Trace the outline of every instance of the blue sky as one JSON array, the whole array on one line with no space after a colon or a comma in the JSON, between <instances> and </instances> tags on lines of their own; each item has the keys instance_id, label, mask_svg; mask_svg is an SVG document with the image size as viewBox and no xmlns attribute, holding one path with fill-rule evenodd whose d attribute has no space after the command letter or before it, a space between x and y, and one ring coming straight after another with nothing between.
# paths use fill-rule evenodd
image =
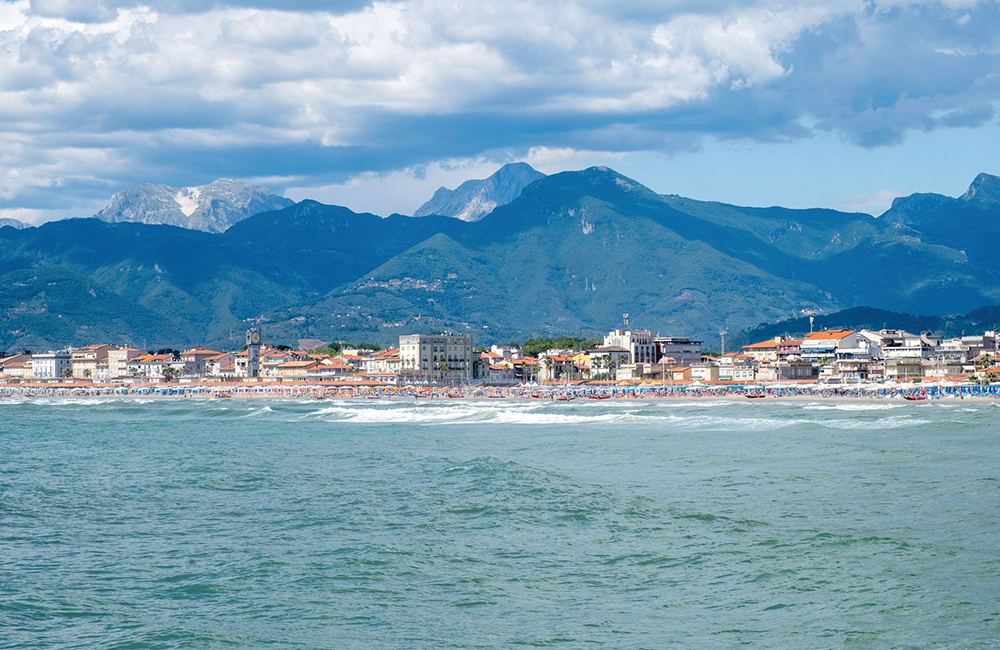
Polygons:
<instances>
[{"instance_id":1,"label":"blue sky","mask_svg":"<svg viewBox=\"0 0 1000 650\"><path fill-rule=\"evenodd\" d=\"M245 178L297 199L308 197L383 214L412 211L438 187L486 175L505 162L524 159L546 173L598 164L609 165L661 192L752 205L820 206L879 213L897 196L923 190L959 195L980 170L999 174L1000 5L976 0L820 0L804 2L701 0L575 0L491 2L452 0L383 2L132 0L0 0L0 215L34 222L95 213L113 192L150 181L193 186L221 177Z\"/></svg>"}]
</instances>

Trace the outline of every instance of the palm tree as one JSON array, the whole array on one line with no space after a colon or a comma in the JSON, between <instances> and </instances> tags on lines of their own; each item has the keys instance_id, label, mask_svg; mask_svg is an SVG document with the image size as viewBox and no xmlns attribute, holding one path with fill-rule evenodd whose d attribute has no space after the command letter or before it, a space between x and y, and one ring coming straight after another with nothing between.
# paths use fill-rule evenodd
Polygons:
<instances>
[{"instance_id":1,"label":"palm tree","mask_svg":"<svg viewBox=\"0 0 1000 650\"><path fill-rule=\"evenodd\" d=\"M554 376L552 375L554 364L555 362L550 357L546 357L543 359L543 363L547 371L548 376L549 376L554 380Z\"/></svg>"},{"instance_id":2,"label":"palm tree","mask_svg":"<svg viewBox=\"0 0 1000 650\"><path fill-rule=\"evenodd\" d=\"M445 374L450 371L450 365L445 359L441 359L436 362L439 373L439 379L443 382Z\"/></svg>"}]
</instances>

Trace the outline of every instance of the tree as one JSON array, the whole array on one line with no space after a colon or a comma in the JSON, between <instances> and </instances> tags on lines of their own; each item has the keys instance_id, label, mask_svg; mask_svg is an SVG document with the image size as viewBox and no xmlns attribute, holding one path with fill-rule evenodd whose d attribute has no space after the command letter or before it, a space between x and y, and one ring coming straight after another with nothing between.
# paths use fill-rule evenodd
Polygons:
<instances>
[{"instance_id":1,"label":"tree","mask_svg":"<svg viewBox=\"0 0 1000 650\"><path fill-rule=\"evenodd\" d=\"M443 382L444 375L450 371L450 366L448 362L443 359L439 359L436 363L439 373L439 377Z\"/></svg>"},{"instance_id":2,"label":"tree","mask_svg":"<svg viewBox=\"0 0 1000 650\"><path fill-rule=\"evenodd\" d=\"M71 368L67 367L62 371L61 376L64 378L69 378L73 376L73 373Z\"/></svg>"},{"instance_id":3,"label":"tree","mask_svg":"<svg viewBox=\"0 0 1000 650\"><path fill-rule=\"evenodd\" d=\"M181 369L173 366L168 366L162 370L162 375L165 381L169 382L175 380L183 374Z\"/></svg>"},{"instance_id":4,"label":"tree","mask_svg":"<svg viewBox=\"0 0 1000 650\"><path fill-rule=\"evenodd\" d=\"M555 363L554 360L549 357L545 357L542 362L545 367L547 371L547 376L554 380L553 372L553 368Z\"/></svg>"},{"instance_id":5,"label":"tree","mask_svg":"<svg viewBox=\"0 0 1000 650\"><path fill-rule=\"evenodd\" d=\"M83 372L83 377L88 379L91 378L92 374L91 370L86 368Z\"/></svg>"}]
</instances>

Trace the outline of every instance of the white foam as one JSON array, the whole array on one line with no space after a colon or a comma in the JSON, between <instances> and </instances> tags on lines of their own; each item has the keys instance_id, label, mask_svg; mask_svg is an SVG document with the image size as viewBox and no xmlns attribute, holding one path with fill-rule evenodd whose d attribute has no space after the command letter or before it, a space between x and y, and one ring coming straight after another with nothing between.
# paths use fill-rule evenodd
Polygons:
<instances>
[{"instance_id":1,"label":"white foam","mask_svg":"<svg viewBox=\"0 0 1000 650\"><path fill-rule=\"evenodd\" d=\"M906 407L906 404L878 403L844 403L840 404L833 404L829 405L809 404L803 407L806 410L816 410L825 411L829 410L842 411L880 411Z\"/></svg>"}]
</instances>

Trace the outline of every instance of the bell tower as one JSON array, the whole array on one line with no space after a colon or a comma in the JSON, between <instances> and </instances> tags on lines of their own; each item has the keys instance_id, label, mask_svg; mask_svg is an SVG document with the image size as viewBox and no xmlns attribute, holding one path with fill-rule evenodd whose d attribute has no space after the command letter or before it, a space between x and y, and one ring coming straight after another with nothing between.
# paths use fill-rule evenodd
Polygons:
<instances>
[{"instance_id":1,"label":"bell tower","mask_svg":"<svg viewBox=\"0 0 1000 650\"><path fill-rule=\"evenodd\" d=\"M259 374L260 351L261 345L261 334L259 329L254 328L246 331L247 351L247 376L251 378L257 378Z\"/></svg>"}]
</instances>

